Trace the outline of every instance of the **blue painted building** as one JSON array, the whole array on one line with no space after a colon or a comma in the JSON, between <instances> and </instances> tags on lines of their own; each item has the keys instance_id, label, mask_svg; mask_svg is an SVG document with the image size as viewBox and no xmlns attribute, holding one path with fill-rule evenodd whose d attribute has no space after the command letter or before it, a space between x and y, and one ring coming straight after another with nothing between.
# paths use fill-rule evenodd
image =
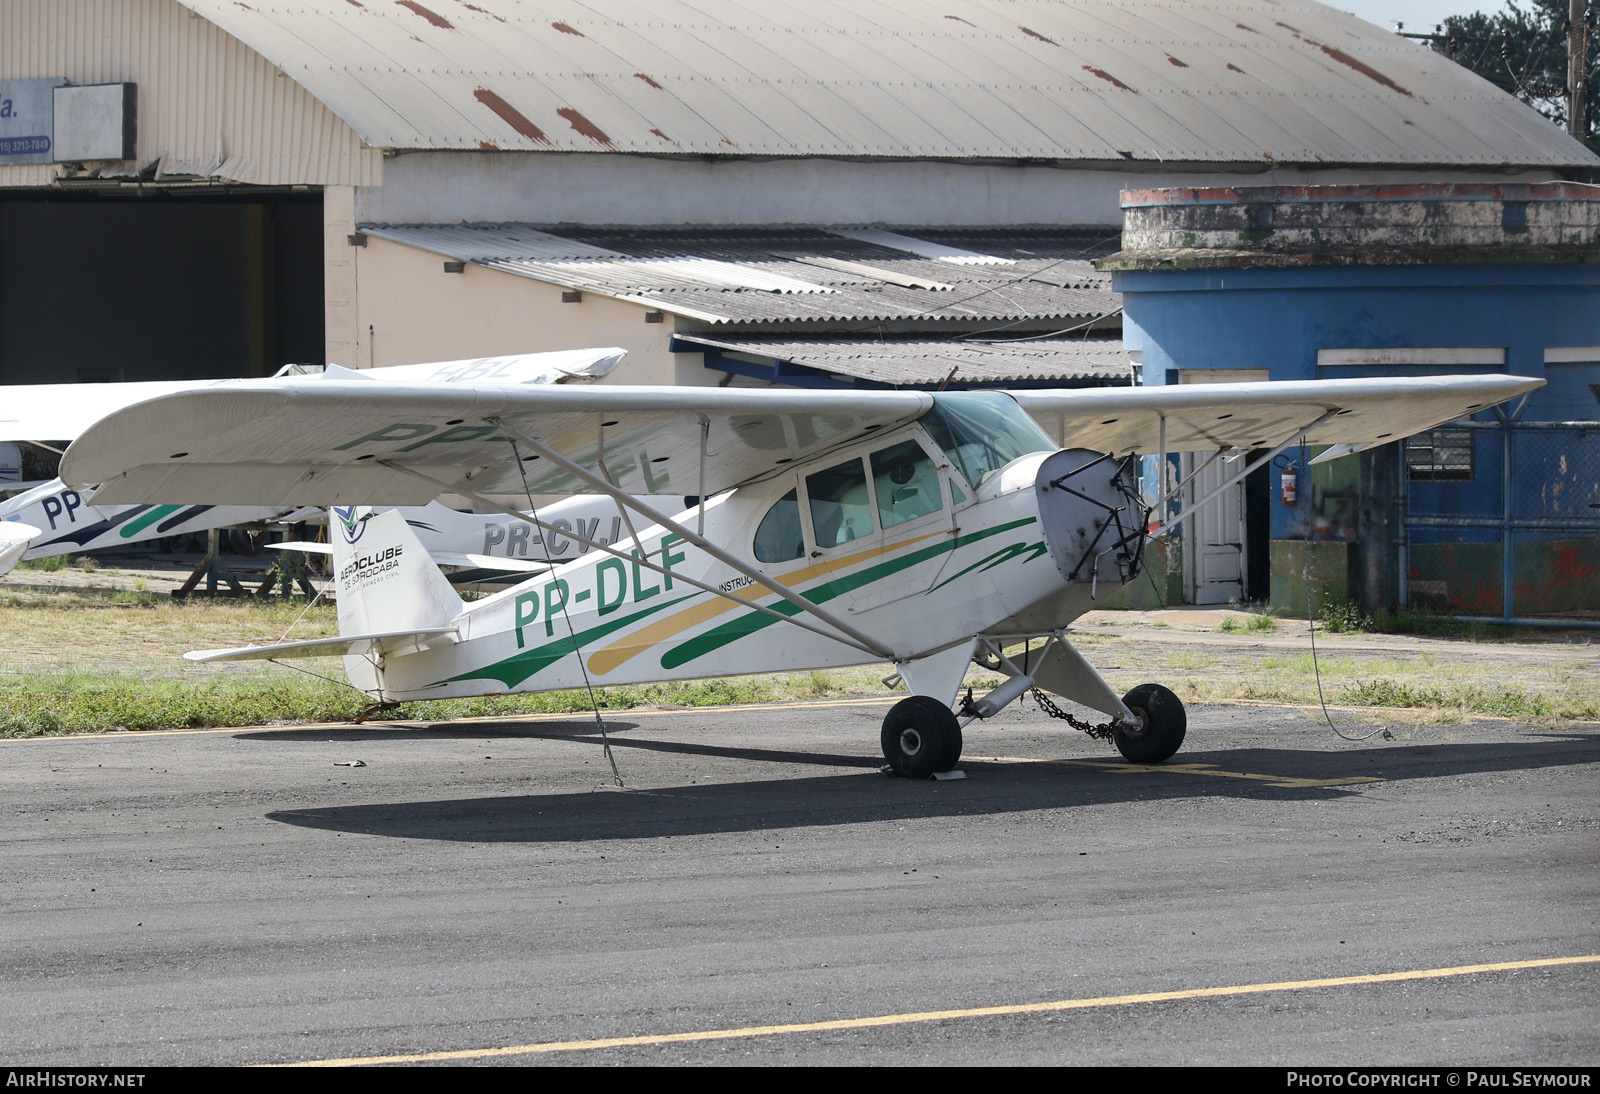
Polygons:
<instances>
[{"instance_id":1,"label":"blue painted building","mask_svg":"<svg viewBox=\"0 0 1600 1094\"><path fill-rule=\"evenodd\" d=\"M1358 599L1369 609L1407 604L1506 617L1600 608L1600 256L1600 186L1556 182L1539 184L1274 187L1130 191L1124 194L1123 251L1103 263L1124 301L1124 341L1140 362L1142 384L1499 372L1539 377L1548 383L1521 405L1476 415L1480 422L1424 434L1407 443L1308 468L1305 453L1292 449L1269 474L1255 476L1220 519L1195 517L1184 543L1185 595L1195 601L1271 599L1277 607L1304 608L1305 560L1317 557L1325 594Z\"/></svg>"}]
</instances>

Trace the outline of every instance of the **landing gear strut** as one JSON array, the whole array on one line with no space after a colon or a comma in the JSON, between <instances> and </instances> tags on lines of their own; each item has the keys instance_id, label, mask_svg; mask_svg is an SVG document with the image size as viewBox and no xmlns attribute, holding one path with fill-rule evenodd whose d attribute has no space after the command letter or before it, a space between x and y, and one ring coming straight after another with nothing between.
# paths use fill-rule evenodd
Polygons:
<instances>
[{"instance_id":1,"label":"landing gear strut","mask_svg":"<svg viewBox=\"0 0 1600 1094\"><path fill-rule=\"evenodd\" d=\"M893 706L884 719L881 738L884 755L893 773L907 778L924 779L953 768L959 760L962 746L961 728L955 716L947 706L928 696L912 695Z\"/></svg>"}]
</instances>

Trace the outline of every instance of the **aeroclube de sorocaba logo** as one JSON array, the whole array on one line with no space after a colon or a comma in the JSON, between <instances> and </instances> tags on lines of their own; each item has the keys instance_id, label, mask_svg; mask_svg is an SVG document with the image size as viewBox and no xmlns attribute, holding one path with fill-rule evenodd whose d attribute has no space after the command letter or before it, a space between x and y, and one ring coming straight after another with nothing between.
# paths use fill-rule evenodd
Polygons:
<instances>
[{"instance_id":1,"label":"aeroclube de sorocaba logo","mask_svg":"<svg viewBox=\"0 0 1600 1094\"><path fill-rule=\"evenodd\" d=\"M344 539L349 544L355 544L362 536L365 530L365 521L357 517L357 506L333 507L331 511L335 516Z\"/></svg>"}]
</instances>

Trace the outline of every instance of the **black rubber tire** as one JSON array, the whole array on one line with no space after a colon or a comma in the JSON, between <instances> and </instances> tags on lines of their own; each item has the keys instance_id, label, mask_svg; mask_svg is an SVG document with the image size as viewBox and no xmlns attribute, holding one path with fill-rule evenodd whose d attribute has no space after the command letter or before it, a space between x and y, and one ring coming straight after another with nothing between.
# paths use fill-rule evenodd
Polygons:
<instances>
[{"instance_id":1,"label":"black rubber tire","mask_svg":"<svg viewBox=\"0 0 1600 1094\"><path fill-rule=\"evenodd\" d=\"M265 531L260 529L250 529L236 527L227 529L227 541L229 550L240 557L253 558L260 556L265 550Z\"/></svg>"},{"instance_id":2,"label":"black rubber tire","mask_svg":"<svg viewBox=\"0 0 1600 1094\"><path fill-rule=\"evenodd\" d=\"M902 700L890 709L883 722L881 740L884 755L894 773L905 778L925 779L955 767L961 755L962 733L956 717L947 706L928 696L914 695Z\"/></svg>"},{"instance_id":3,"label":"black rubber tire","mask_svg":"<svg viewBox=\"0 0 1600 1094\"><path fill-rule=\"evenodd\" d=\"M1186 735L1186 712L1182 703L1172 691L1160 685L1149 683L1134 688L1123 697L1123 702L1143 723L1137 730L1119 726L1114 731L1114 741L1121 754L1131 762L1149 764L1160 763L1178 751Z\"/></svg>"}]
</instances>

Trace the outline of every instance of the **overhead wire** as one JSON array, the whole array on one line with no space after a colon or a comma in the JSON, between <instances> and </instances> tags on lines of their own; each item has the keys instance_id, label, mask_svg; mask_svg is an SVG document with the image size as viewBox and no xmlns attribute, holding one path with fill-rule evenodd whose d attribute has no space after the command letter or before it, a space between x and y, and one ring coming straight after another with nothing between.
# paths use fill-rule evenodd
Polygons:
<instances>
[{"instance_id":1,"label":"overhead wire","mask_svg":"<svg viewBox=\"0 0 1600 1094\"><path fill-rule=\"evenodd\" d=\"M582 649L570 613L566 599L563 595L560 605L563 619L567 625L579 668L601 738L604 754L610 766L615 786L626 789L626 784L620 773L609 739L607 727L600 710L600 705L583 657ZM524 465L515 438L507 436L533 519L538 522L537 508L533 500ZM544 545L542 561L554 571L555 564L550 555L548 540L542 533L539 541Z\"/></svg>"},{"instance_id":2,"label":"overhead wire","mask_svg":"<svg viewBox=\"0 0 1600 1094\"><path fill-rule=\"evenodd\" d=\"M1315 601L1313 595L1313 564L1308 527L1302 542L1302 584L1306 594L1308 626L1313 667L1320 707L1325 721L1331 731L1343 740L1354 742L1364 741L1380 734L1389 737L1387 726L1381 726L1364 736L1352 736L1342 732L1334 722L1326 702L1320 670L1320 661L1316 645ZM1300 447L1303 453L1306 446L1306 438L1303 434L1300 438ZM1309 495L1310 484L1308 479L1306 487Z\"/></svg>"}]
</instances>

